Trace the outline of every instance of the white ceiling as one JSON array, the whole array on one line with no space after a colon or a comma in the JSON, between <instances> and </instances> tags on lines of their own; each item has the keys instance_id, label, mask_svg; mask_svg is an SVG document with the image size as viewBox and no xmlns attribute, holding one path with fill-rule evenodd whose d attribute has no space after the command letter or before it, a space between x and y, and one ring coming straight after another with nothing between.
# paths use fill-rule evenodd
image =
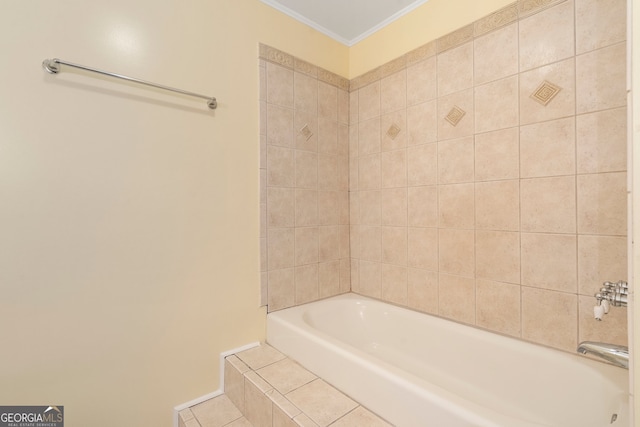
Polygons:
<instances>
[{"instance_id":1,"label":"white ceiling","mask_svg":"<svg viewBox=\"0 0 640 427\"><path fill-rule=\"evenodd\" d=\"M260 0L265 3L303 23L348 46L353 45L429 0Z\"/></svg>"}]
</instances>

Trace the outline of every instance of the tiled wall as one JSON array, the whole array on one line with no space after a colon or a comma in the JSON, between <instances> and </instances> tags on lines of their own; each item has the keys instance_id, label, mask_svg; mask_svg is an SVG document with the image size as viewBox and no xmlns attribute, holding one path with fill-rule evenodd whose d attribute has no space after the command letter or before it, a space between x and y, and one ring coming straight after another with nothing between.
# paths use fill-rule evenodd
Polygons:
<instances>
[{"instance_id":1,"label":"tiled wall","mask_svg":"<svg viewBox=\"0 0 640 427\"><path fill-rule=\"evenodd\" d=\"M626 279L626 179L625 0L522 0L350 81L348 152L349 221L339 221L341 237L348 223L350 242L338 244L339 259L351 250L351 291L490 330L573 352L579 341L590 339L626 344L626 309L613 308L602 323L592 320L593 295L605 280ZM297 264L272 266L267 262L270 310L312 299L297 288L284 298L283 289L295 289ZM272 142L267 141L267 191L271 190ZM268 117L270 83L275 66L266 62ZM287 70L286 85L292 85L299 72ZM344 107L339 108L340 133L344 131ZM338 167L339 182L344 183L344 165ZM267 205L267 234L271 241L269 209ZM292 153L298 153L298 142L291 141ZM302 122L297 122L293 133L301 132ZM298 106L288 94L289 108ZM273 245L265 249L270 258ZM300 209L294 199L293 211Z\"/></svg>"},{"instance_id":2,"label":"tiled wall","mask_svg":"<svg viewBox=\"0 0 640 427\"><path fill-rule=\"evenodd\" d=\"M349 105L348 80L264 45L260 45L261 105L261 245L263 297L271 311L350 291L348 171L348 111Z\"/></svg>"}]
</instances>

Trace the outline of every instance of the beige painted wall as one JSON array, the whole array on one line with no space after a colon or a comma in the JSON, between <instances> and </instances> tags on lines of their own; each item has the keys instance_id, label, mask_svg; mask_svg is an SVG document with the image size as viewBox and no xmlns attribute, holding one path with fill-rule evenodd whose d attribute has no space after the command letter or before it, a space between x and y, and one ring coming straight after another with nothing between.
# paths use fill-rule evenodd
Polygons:
<instances>
[{"instance_id":1,"label":"beige painted wall","mask_svg":"<svg viewBox=\"0 0 640 427\"><path fill-rule=\"evenodd\" d=\"M265 313L258 305L259 297L258 54L258 41L273 45L337 73L348 75L347 48L254 0L126 1L1 1L0 6L0 50L2 54L0 113L0 335L3 341L0 359L0 404L65 405L67 427L171 426L173 407L218 389L219 353L264 338ZM70 71L52 77L41 70L40 61L51 56L176 87L218 96L219 108L212 113L201 100L183 98Z\"/></svg>"},{"instance_id":2,"label":"beige painted wall","mask_svg":"<svg viewBox=\"0 0 640 427\"><path fill-rule=\"evenodd\" d=\"M402 55L418 47L438 38L489 14L513 2L513 0L453 1L447 0L429 0L429 1L357 44L351 47L349 54L349 79L359 76L370 70Z\"/></svg>"}]
</instances>

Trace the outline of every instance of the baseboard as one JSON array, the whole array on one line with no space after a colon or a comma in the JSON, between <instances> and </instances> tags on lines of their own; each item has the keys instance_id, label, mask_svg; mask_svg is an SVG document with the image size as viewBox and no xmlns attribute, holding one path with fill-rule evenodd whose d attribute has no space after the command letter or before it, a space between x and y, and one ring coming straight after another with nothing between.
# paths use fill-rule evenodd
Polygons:
<instances>
[{"instance_id":1,"label":"baseboard","mask_svg":"<svg viewBox=\"0 0 640 427\"><path fill-rule=\"evenodd\" d=\"M256 347L260 345L260 342L255 342L221 353L219 362L220 366L220 372L219 381L220 385L218 390L212 392L174 407L173 416L173 427L179 427L179 412L183 410L208 400L224 394L224 368L225 358L230 355Z\"/></svg>"}]
</instances>

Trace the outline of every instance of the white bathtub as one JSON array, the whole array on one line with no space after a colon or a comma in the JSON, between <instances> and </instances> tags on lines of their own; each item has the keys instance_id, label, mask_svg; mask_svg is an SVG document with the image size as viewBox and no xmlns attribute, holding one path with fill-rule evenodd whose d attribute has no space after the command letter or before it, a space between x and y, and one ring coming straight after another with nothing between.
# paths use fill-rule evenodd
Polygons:
<instances>
[{"instance_id":1,"label":"white bathtub","mask_svg":"<svg viewBox=\"0 0 640 427\"><path fill-rule=\"evenodd\" d=\"M271 313L267 317L267 342L397 427L523 427L542 426L565 427L630 427L628 399L628 371L579 356L539 346L391 305L353 294L346 294L337 297Z\"/></svg>"}]
</instances>

